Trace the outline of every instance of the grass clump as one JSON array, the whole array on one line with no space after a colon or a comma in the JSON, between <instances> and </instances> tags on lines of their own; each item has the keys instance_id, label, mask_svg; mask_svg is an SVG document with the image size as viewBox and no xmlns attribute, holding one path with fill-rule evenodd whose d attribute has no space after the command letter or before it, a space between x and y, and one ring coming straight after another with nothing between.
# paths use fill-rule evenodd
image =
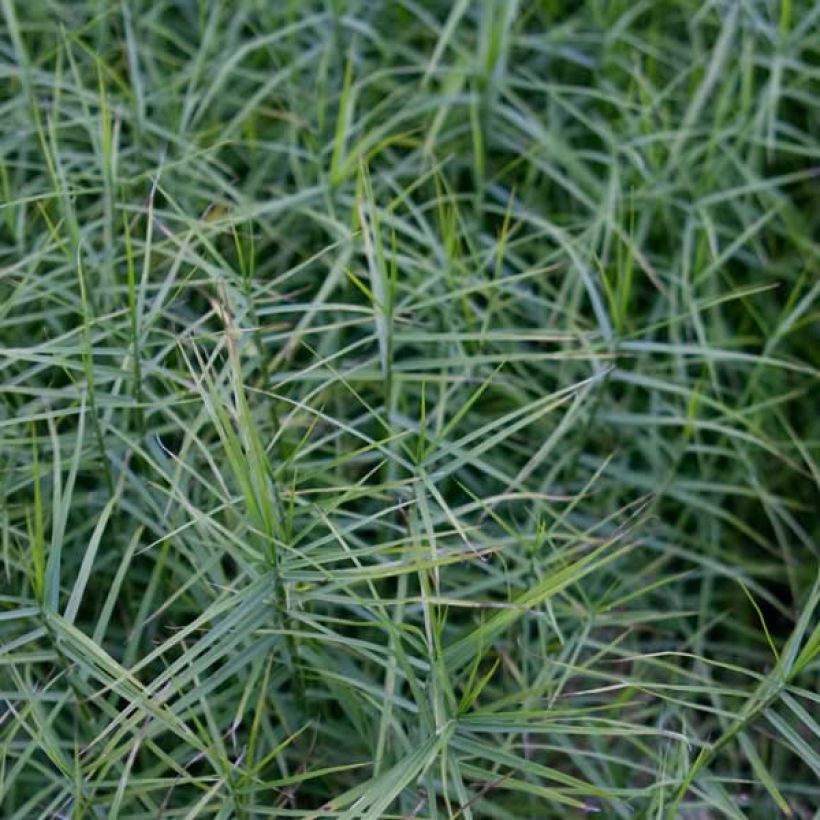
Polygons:
<instances>
[{"instance_id":1,"label":"grass clump","mask_svg":"<svg viewBox=\"0 0 820 820\"><path fill-rule=\"evenodd\" d=\"M818 313L819 7L813 2L357 2L79 2L2 0L0 22L0 473L4 502L0 511L0 802L5 817L216 818L311 817L365 818L704 817L810 817L819 802L816 706L818 685Z\"/></svg>"}]
</instances>

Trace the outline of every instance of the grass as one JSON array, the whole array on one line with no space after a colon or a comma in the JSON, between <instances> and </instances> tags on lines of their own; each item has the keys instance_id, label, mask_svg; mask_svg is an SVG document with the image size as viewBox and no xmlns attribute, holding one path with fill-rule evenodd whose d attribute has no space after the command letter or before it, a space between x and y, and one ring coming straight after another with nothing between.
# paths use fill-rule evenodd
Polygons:
<instances>
[{"instance_id":1,"label":"grass","mask_svg":"<svg viewBox=\"0 0 820 820\"><path fill-rule=\"evenodd\" d=\"M811 818L820 802L818 577L820 202L820 6L812 2L614 2L543 0L241 2L1 0L0 7L0 452L0 807L11 818L499 818Z\"/></svg>"}]
</instances>

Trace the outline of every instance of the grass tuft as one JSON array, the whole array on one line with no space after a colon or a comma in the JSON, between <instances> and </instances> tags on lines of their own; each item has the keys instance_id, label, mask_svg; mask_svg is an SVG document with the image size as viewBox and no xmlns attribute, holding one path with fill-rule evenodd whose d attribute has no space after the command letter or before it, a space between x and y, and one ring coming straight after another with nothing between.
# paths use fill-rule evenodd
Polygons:
<instances>
[{"instance_id":1,"label":"grass tuft","mask_svg":"<svg viewBox=\"0 0 820 820\"><path fill-rule=\"evenodd\" d=\"M0 808L6 818L535 818L812 818L820 801L817 705L820 676L820 429L817 406L820 371L820 93L820 6L808 0L651 3L490 0L363 2L0 0Z\"/></svg>"}]
</instances>

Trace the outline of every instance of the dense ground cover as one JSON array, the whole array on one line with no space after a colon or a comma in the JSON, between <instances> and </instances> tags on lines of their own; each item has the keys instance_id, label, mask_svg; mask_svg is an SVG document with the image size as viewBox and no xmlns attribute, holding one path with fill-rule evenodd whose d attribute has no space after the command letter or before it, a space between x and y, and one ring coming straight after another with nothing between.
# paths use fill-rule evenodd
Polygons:
<instances>
[{"instance_id":1,"label":"dense ground cover","mask_svg":"<svg viewBox=\"0 0 820 820\"><path fill-rule=\"evenodd\" d=\"M566 818L597 811L602 817L811 817L819 801L818 465L820 6L812 2L577 2L515 0L264 2L1 0L0 53L0 802L5 818L313 817Z\"/></svg>"}]
</instances>

